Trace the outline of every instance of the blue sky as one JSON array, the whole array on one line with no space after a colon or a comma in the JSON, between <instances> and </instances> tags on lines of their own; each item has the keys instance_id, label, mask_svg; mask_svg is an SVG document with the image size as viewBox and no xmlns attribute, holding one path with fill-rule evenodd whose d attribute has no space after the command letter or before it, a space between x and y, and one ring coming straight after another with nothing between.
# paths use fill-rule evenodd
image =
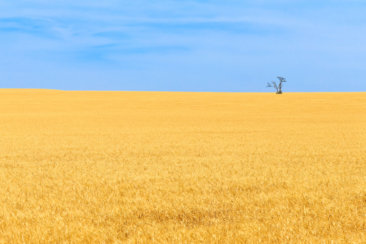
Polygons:
<instances>
[{"instance_id":1,"label":"blue sky","mask_svg":"<svg viewBox=\"0 0 366 244\"><path fill-rule=\"evenodd\" d=\"M366 0L276 0L227 0L223 1L213 0L108 0L104 1L88 0L53 0L0 0L0 88L43 88L73 90L122 90L189 91L270 92L264 85L279 75L285 76L289 82L285 84L284 91L366 91Z\"/></svg>"}]
</instances>

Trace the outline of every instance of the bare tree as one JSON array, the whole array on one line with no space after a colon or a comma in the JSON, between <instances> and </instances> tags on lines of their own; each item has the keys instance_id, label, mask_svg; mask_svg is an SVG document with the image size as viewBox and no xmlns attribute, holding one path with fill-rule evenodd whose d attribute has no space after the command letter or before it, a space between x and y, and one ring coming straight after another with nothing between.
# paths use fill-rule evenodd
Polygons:
<instances>
[{"instance_id":1,"label":"bare tree","mask_svg":"<svg viewBox=\"0 0 366 244\"><path fill-rule=\"evenodd\" d=\"M282 87L284 82L287 82L285 78L280 76L277 77L279 81L278 84L274 81L273 80L270 84L268 81L267 86L268 87L272 87L276 89L276 94L282 94Z\"/></svg>"}]
</instances>

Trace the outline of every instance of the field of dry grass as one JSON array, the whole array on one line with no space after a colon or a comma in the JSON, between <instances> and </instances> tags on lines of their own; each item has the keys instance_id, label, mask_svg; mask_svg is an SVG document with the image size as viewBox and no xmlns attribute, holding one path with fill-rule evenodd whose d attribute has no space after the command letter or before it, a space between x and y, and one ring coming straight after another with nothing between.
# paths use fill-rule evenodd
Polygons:
<instances>
[{"instance_id":1,"label":"field of dry grass","mask_svg":"<svg viewBox=\"0 0 366 244\"><path fill-rule=\"evenodd\" d=\"M260 242L345 242L366 243L366 93L289 93L281 95L270 94L220 93L110 92L82 92L42 90L0 90L0 243L61 243L176 242L247 243Z\"/></svg>"}]
</instances>

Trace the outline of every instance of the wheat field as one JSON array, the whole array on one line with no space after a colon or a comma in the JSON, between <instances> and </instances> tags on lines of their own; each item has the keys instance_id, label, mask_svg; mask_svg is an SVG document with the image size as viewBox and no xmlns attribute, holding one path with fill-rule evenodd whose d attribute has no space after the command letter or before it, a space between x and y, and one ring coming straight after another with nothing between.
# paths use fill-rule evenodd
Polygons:
<instances>
[{"instance_id":1,"label":"wheat field","mask_svg":"<svg viewBox=\"0 0 366 244\"><path fill-rule=\"evenodd\" d=\"M0 93L0 243L280 243L366 243L366 93L290 93L279 95L264 93L193 93L159 92L111 92L2 89Z\"/></svg>"}]
</instances>

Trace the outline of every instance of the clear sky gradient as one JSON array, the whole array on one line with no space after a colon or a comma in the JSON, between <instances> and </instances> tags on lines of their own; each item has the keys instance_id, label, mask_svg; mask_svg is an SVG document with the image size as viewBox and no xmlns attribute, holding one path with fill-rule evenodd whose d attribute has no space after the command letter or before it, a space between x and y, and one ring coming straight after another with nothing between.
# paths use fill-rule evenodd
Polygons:
<instances>
[{"instance_id":1,"label":"clear sky gradient","mask_svg":"<svg viewBox=\"0 0 366 244\"><path fill-rule=\"evenodd\" d=\"M211 0L97 0L0 0L0 88L43 88L73 90L211 91L236 92L273 92L264 86L278 75L286 77L289 82L285 84L285 91L303 92L316 91L366 91L366 1L362 0L251 0Z\"/></svg>"}]
</instances>

